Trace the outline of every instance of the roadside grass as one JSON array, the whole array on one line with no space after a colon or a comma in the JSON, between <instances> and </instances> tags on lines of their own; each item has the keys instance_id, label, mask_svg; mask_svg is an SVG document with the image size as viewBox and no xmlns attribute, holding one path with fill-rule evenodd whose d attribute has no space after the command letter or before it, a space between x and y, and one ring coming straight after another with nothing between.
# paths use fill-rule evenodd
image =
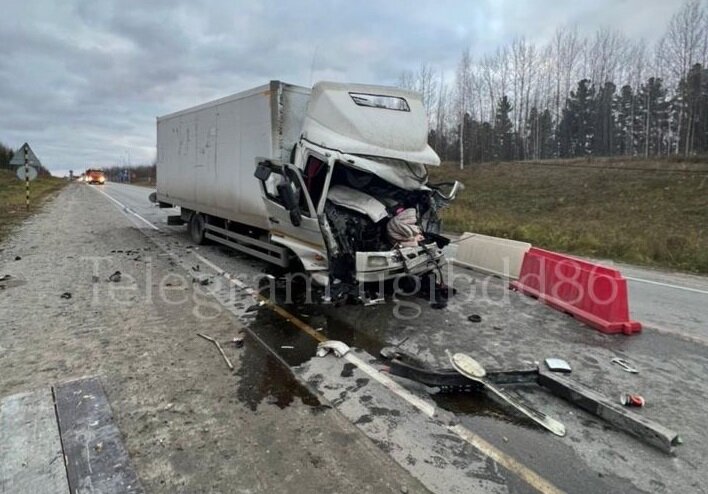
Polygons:
<instances>
[{"instance_id":1,"label":"roadside grass","mask_svg":"<svg viewBox=\"0 0 708 494\"><path fill-rule=\"evenodd\" d=\"M0 243L8 235L14 225L20 222L38 210L45 201L68 183L64 179L53 177L40 177L30 183L30 212L25 209L25 183L17 179L14 173L8 170L0 170Z\"/></svg>"},{"instance_id":2,"label":"roadside grass","mask_svg":"<svg viewBox=\"0 0 708 494\"><path fill-rule=\"evenodd\" d=\"M475 164L460 171L454 163L445 163L439 168L430 170L432 183L455 179L462 181L467 186L451 207L442 212L446 231L468 231L529 242L538 247L585 256L708 274L708 162L670 160L666 161L629 159L598 159L593 160L564 160Z\"/></svg>"}]
</instances>

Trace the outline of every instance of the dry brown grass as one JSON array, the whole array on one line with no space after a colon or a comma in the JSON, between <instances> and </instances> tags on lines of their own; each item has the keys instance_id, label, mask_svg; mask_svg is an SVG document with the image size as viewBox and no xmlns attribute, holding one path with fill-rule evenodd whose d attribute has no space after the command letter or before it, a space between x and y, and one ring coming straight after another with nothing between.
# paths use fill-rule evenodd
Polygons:
<instances>
[{"instance_id":1,"label":"dry brown grass","mask_svg":"<svg viewBox=\"0 0 708 494\"><path fill-rule=\"evenodd\" d=\"M13 226L37 211L46 200L68 183L64 179L52 177L39 177L30 184L30 211L26 211L25 200L25 182L17 179L14 173L8 170L0 170L0 242L8 234Z\"/></svg>"},{"instance_id":2,"label":"dry brown grass","mask_svg":"<svg viewBox=\"0 0 708 494\"><path fill-rule=\"evenodd\" d=\"M453 163L431 170L431 182L459 179L467 186L453 206L444 213L445 227L451 231L469 231L526 241L540 247L576 254L703 273L708 273L708 162L691 162L606 159L593 161L575 160L472 165L461 172Z\"/></svg>"}]
</instances>

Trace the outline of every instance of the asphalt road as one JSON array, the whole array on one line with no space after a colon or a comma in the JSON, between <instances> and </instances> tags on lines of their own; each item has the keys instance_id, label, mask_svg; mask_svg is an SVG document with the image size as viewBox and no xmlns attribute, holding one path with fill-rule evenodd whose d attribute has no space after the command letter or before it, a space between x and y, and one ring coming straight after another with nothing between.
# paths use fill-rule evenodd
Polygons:
<instances>
[{"instance_id":1,"label":"asphalt road","mask_svg":"<svg viewBox=\"0 0 708 494\"><path fill-rule=\"evenodd\" d=\"M264 264L217 246L192 247L183 228L166 226L166 216L177 211L163 210L148 202L149 188L109 184L94 188L95 198L112 202L153 243L171 255L186 271L198 267L202 275L210 277L210 295L248 328L250 334L290 368L297 379L336 410L414 478L432 492L701 492L708 478L701 464L708 453L708 438L704 425L708 406L699 397L708 395L704 377L708 366L708 282L702 278L626 267L621 269L630 282L630 304L632 317L647 327L639 336L604 335L509 290L500 281L465 272L457 295L445 310L434 310L429 304L404 297L384 305L330 307L275 297L277 305L253 308L233 301L233 290L248 292L263 281ZM427 390L407 380L390 378L380 371L379 349L393 344L430 366L447 367L446 349L468 352L488 368L522 368L551 355L571 361L574 379L615 400L621 391L642 391L649 403L639 414L679 431L684 442L671 457L533 386L514 389L514 393L531 405L562 421L569 431L565 438L554 437L486 399L428 394ZM340 339L356 349L343 359L312 358L318 339ZM627 374L608 362L614 357L627 358L640 369L640 375ZM470 312L482 316L482 323L475 326L466 320Z\"/></svg>"},{"instance_id":2,"label":"asphalt road","mask_svg":"<svg viewBox=\"0 0 708 494\"><path fill-rule=\"evenodd\" d=\"M630 309L632 318L641 322L646 326L661 331L699 340L708 344L708 277L696 276L682 273L654 270L602 260L604 264L617 266L628 281L630 293ZM147 198L152 189L124 184L116 184L110 183L105 186L107 192L152 222L164 222L165 214L178 214L178 210L158 210L149 202Z\"/></svg>"}]
</instances>

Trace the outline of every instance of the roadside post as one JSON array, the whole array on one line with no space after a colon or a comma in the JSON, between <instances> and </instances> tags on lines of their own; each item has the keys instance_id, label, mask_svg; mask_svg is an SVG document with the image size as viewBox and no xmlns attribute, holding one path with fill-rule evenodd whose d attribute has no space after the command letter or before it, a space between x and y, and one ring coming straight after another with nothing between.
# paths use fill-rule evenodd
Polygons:
<instances>
[{"instance_id":1,"label":"roadside post","mask_svg":"<svg viewBox=\"0 0 708 494\"><path fill-rule=\"evenodd\" d=\"M25 181L25 185L26 193L25 198L27 212L30 208L30 182L36 178L38 174L37 168L30 166L30 163L38 167L42 165L27 143L24 144L19 151L18 151L10 162L10 165L17 165L18 167L16 173L17 178Z\"/></svg>"},{"instance_id":2,"label":"roadside post","mask_svg":"<svg viewBox=\"0 0 708 494\"><path fill-rule=\"evenodd\" d=\"M29 171L28 156L28 152L27 147L24 147L24 164L26 192L26 210L29 211L30 209L30 202Z\"/></svg>"}]
</instances>

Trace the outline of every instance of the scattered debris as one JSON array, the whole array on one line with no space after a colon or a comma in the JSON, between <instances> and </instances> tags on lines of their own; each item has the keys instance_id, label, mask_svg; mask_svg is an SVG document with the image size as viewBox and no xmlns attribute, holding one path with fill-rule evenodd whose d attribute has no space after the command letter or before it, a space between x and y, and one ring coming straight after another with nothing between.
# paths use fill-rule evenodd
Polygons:
<instances>
[{"instance_id":1,"label":"scattered debris","mask_svg":"<svg viewBox=\"0 0 708 494\"><path fill-rule=\"evenodd\" d=\"M65 299L70 299L72 298L72 294L69 292L65 292L60 295L60 298Z\"/></svg>"},{"instance_id":2,"label":"scattered debris","mask_svg":"<svg viewBox=\"0 0 708 494\"><path fill-rule=\"evenodd\" d=\"M572 370L568 362L562 359L558 358L546 358L545 363L549 370L553 372L570 373Z\"/></svg>"},{"instance_id":3,"label":"scattered debris","mask_svg":"<svg viewBox=\"0 0 708 494\"><path fill-rule=\"evenodd\" d=\"M516 410L554 434L561 437L565 436L566 432L566 428L562 423L540 411L531 408L515 399L500 388L485 379L486 371L483 366L470 356L462 353L451 354L446 349L446 352L454 369L471 381L478 383L489 392Z\"/></svg>"},{"instance_id":4,"label":"scattered debris","mask_svg":"<svg viewBox=\"0 0 708 494\"><path fill-rule=\"evenodd\" d=\"M384 297L380 297L371 299L363 298L362 297L363 305L366 306L381 305L386 303L386 302Z\"/></svg>"},{"instance_id":5,"label":"scattered debris","mask_svg":"<svg viewBox=\"0 0 708 494\"><path fill-rule=\"evenodd\" d=\"M217 348L230 370L234 369L233 365L223 350L223 349L217 340L207 335L201 333L197 333L197 336L212 342Z\"/></svg>"},{"instance_id":6,"label":"scattered debris","mask_svg":"<svg viewBox=\"0 0 708 494\"><path fill-rule=\"evenodd\" d=\"M120 282L122 278L122 275L120 271L115 271L113 274L108 277L108 281L113 282Z\"/></svg>"},{"instance_id":7,"label":"scattered debris","mask_svg":"<svg viewBox=\"0 0 708 494\"><path fill-rule=\"evenodd\" d=\"M347 354L350 349L348 345L341 341L335 340L330 340L319 343L316 355L319 357L325 357L328 353L333 352L337 358L339 358Z\"/></svg>"},{"instance_id":8,"label":"scattered debris","mask_svg":"<svg viewBox=\"0 0 708 494\"><path fill-rule=\"evenodd\" d=\"M239 335L239 336L233 338L232 342L235 347L235 348L239 348L243 347L244 341L244 337L243 335Z\"/></svg>"},{"instance_id":9,"label":"scattered debris","mask_svg":"<svg viewBox=\"0 0 708 494\"><path fill-rule=\"evenodd\" d=\"M20 261L22 258L21 256L17 256L13 259L16 261Z\"/></svg>"},{"instance_id":10,"label":"scattered debris","mask_svg":"<svg viewBox=\"0 0 708 494\"><path fill-rule=\"evenodd\" d=\"M645 399L641 395L637 394L623 393L620 397L620 403L625 406L632 407L643 407L645 404Z\"/></svg>"},{"instance_id":11,"label":"scattered debris","mask_svg":"<svg viewBox=\"0 0 708 494\"><path fill-rule=\"evenodd\" d=\"M0 282L8 281L8 280L12 278L12 276L8 274L0 276Z\"/></svg>"},{"instance_id":12,"label":"scattered debris","mask_svg":"<svg viewBox=\"0 0 708 494\"><path fill-rule=\"evenodd\" d=\"M192 270L196 272L199 272L200 270L200 266L198 263L197 265L192 267Z\"/></svg>"},{"instance_id":13,"label":"scattered debris","mask_svg":"<svg viewBox=\"0 0 708 494\"><path fill-rule=\"evenodd\" d=\"M480 315L476 314L473 314L468 316L467 320L474 323L478 323L482 321L482 317Z\"/></svg>"},{"instance_id":14,"label":"scattered debris","mask_svg":"<svg viewBox=\"0 0 708 494\"><path fill-rule=\"evenodd\" d=\"M264 305L265 305L265 301L261 300L256 304L249 306L246 310L246 312L252 312L258 309Z\"/></svg>"},{"instance_id":15,"label":"scattered debris","mask_svg":"<svg viewBox=\"0 0 708 494\"><path fill-rule=\"evenodd\" d=\"M615 364L621 367L624 371L635 374L639 373L639 371L635 368L630 365L627 361L621 358L612 358L611 363Z\"/></svg>"}]
</instances>

